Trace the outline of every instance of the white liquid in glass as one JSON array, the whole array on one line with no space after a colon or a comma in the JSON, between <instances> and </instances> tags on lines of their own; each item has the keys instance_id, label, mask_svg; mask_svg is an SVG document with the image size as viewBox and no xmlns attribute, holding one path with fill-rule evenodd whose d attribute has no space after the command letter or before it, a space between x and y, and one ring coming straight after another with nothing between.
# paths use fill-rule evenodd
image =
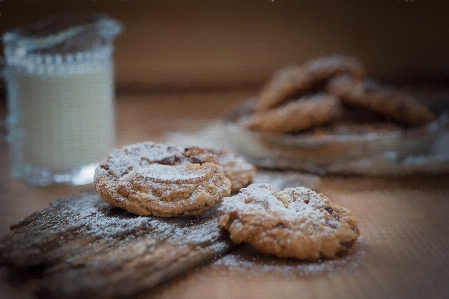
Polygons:
<instances>
[{"instance_id":1,"label":"white liquid in glass","mask_svg":"<svg viewBox=\"0 0 449 299\"><path fill-rule=\"evenodd\" d=\"M122 30L121 24L105 15L89 14L69 14L54 16L31 25L27 25L5 33L2 37L6 66L3 73L7 84L8 102L8 140L10 147L12 175L34 185L48 185L54 183L65 183L75 185L92 183L95 169L99 162L104 159L114 143L114 105L112 41Z\"/></svg>"},{"instance_id":2,"label":"white liquid in glass","mask_svg":"<svg viewBox=\"0 0 449 299\"><path fill-rule=\"evenodd\" d=\"M22 71L12 68L7 71L9 111L9 137L13 174L34 185L46 185L53 182L64 182L76 185L92 182L95 165L106 157L114 142L114 110L113 69L112 62L103 62L93 64L65 64L59 65L57 71L51 66L42 66L33 70Z\"/></svg>"}]
</instances>

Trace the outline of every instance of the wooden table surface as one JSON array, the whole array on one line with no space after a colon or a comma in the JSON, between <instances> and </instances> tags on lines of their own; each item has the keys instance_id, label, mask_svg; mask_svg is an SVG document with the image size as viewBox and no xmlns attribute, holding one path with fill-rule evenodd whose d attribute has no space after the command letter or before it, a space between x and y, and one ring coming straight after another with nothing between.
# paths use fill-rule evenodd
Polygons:
<instances>
[{"instance_id":1,"label":"wooden table surface","mask_svg":"<svg viewBox=\"0 0 449 299\"><path fill-rule=\"evenodd\" d=\"M334 261L323 261L313 264L301 262L283 262L256 253L247 247L241 247L238 251L217 259L137 297L144 298L349 298L449 298L449 175L416 175L404 177L352 177L324 176L318 191L328 196L332 201L349 209L358 218L361 234L354 254ZM253 94L249 92L230 93L145 95L122 95L117 98L117 146L145 140L160 140L165 132L178 130L191 131L199 130L218 118L235 104ZM1 139L0 144L0 234L6 233L11 224L20 220L31 213L45 208L49 202L68 195L91 189L92 186L75 187L55 186L42 188L29 186L11 177L7 143ZM8 281L6 269L0 267L0 298L28 298L33 296L24 285L17 288Z\"/></svg>"}]
</instances>

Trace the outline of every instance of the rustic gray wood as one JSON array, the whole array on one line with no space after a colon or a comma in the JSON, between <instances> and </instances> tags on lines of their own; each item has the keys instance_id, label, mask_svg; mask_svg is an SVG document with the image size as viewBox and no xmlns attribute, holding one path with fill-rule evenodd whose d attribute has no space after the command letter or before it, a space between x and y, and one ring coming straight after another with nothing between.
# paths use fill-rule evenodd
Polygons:
<instances>
[{"instance_id":1,"label":"rustic gray wood","mask_svg":"<svg viewBox=\"0 0 449 299\"><path fill-rule=\"evenodd\" d=\"M227 236L219 228L217 219L218 213L216 208L197 216L167 219L152 217L140 217L110 206L104 202L92 191L54 201L46 210L33 214L11 227L10 233L0 237L0 265L19 270L16 274L24 276L29 274L38 275L37 292L46 297L91 297L112 298L132 295L149 289L229 250L234 246Z\"/></svg>"}]
</instances>

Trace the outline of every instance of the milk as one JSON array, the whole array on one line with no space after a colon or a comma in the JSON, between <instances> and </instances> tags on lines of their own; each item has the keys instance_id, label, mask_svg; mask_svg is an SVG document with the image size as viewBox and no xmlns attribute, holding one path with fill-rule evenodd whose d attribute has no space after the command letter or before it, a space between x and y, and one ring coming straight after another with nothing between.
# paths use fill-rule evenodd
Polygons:
<instances>
[{"instance_id":1,"label":"milk","mask_svg":"<svg viewBox=\"0 0 449 299\"><path fill-rule=\"evenodd\" d=\"M95 165L105 158L114 143L114 109L113 70L112 63L103 62L95 64L60 64L56 70L53 66L44 66L40 68L24 70L12 68L7 71L9 113L8 122L8 128L13 174L32 184L45 185L54 181L61 181L76 184L92 182Z\"/></svg>"},{"instance_id":2,"label":"milk","mask_svg":"<svg viewBox=\"0 0 449 299\"><path fill-rule=\"evenodd\" d=\"M8 114L7 121L11 160L12 175L34 185L48 185L54 183L65 183L76 185L92 183L95 169L99 162L105 159L113 145L115 133L114 126L113 40L122 30L121 24L105 15L87 14L57 15L30 25L7 32L2 36L6 65L3 73L7 86Z\"/></svg>"}]
</instances>

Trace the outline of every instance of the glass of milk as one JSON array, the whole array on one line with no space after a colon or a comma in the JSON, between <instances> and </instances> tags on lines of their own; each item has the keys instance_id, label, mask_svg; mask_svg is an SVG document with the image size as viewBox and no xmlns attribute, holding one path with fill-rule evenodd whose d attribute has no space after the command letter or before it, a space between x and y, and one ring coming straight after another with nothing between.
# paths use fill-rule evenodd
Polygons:
<instances>
[{"instance_id":1,"label":"glass of milk","mask_svg":"<svg viewBox=\"0 0 449 299\"><path fill-rule=\"evenodd\" d=\"M55 17L33 25L8 32L3 35L4 50L6 65L3 73L7 86L8 115L6 119L12 175L32 185L43 186L58 183L81 185L92 183L94 171L99 162L105 159L115 140L113 53L112 41L121 31L121 25L110 17L96 15L64 16Z\"/></svg>"}]
</instances>

